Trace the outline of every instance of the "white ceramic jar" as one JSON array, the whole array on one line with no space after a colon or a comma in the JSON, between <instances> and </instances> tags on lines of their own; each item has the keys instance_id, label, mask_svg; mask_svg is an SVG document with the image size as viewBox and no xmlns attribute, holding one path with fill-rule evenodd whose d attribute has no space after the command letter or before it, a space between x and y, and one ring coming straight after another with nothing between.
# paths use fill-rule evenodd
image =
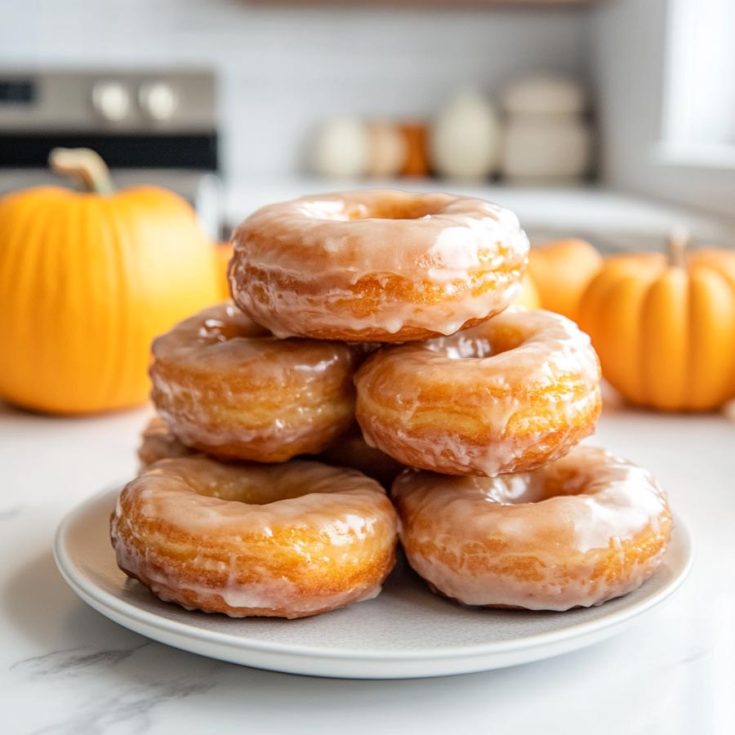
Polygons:
<instances>
[{"instance_id":1,"label":"white ceramic jar","mask_svg":"<svg viewBox=\"0 0 735 735\"><path fill-rule=\"evenodd\" d=\"M505 90L502 99L505 122L501 155L500 170L503 177L513 183L559 184L577 181L589 172L592 148L592 132L585 115L586 100L581 86L571 80L546 74L538 74L516 81Z\"/></svg>"},{"instance_id":2,"label":"white ceramic jar","mask_svg":"<svg viewBox=\"0 0 735 735\"><path fill-rule=\"evenodd\" d=\"M432 169L439 175L456 180L481 180L495 171L497 166L500 141L500 126L497 114L489 99L475 89L464 89L459 92L437 116L430 130L429 149Z\"/></svg>"},{"instance_id":3,"label":"white ceramic jar","mask_svg":"<svg viewBox=\"0 0 735 735\"><path fill-rule=\"evenodd\" d=\"M311 152L311 167L315 174L328 178L357 178L363 176L367 170L370 150L370 141L367 126L361 119L350 117L340 117L325 122L316 133Z\"/></svg>"}]
</instances>

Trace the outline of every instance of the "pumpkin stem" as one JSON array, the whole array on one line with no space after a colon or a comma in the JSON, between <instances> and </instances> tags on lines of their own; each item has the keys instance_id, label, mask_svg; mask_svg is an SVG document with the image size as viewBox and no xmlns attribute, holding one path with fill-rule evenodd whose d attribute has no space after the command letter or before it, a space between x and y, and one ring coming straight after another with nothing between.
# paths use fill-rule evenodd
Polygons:
<instances>
[{"instance_id":1,"label":"pumpkin stem","mask_svg":"<svg viewBox=\"0 0 735 735\"><path fill-rule=\"evenodd\" d=\"M667 244L667 253L670 266L675 267L686 267L686 251L690 238L689 233L684 227L678 227L671 230L668 237Z\"/></svg>"},{"instance_id":2,"label":"pumpkin stem","mask_svg":"<svg viewBox=\"0 0 735 735\"><path fill-rule=\"evenodd\" d=\"M51 170L60 175L70 177L80 182L85 191L101 194L110 194L114 192L114 188L108 167L99 154L89 148L80 148L74 149L57 147L51 150L48 161Z\"/></svg>"}]
</instances>

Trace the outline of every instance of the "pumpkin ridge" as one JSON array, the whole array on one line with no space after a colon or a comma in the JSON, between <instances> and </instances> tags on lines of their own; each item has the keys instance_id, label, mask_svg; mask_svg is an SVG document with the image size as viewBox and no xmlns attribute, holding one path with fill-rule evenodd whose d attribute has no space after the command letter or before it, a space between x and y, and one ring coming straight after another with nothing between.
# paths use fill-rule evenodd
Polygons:
<instances>
[{"instance_id":1,"label":"pumpkin ridge","mask_svg":"<svg viewBox=\"0 0 735 735\"><path fill-rule=\"evenodd\" d=\"M635 402L642 402L644 395L641 372L636 363L641 352L640 345L640 332L638 315L648 287L649 283L628 273L620 273L613 288L607 294L608 305L602 312L600 322L602 331L620 335L621 339L608 357L609 364L616 364L616 376L609 378L610 382L623 393L630 396Z\"/></svg>"},{"instance_id":2,"label":"pumpkin ridge","mask_svg":"<svg viewBox=\"0 0 735 735\"><path fill-rule=\"evenodd\" d=\"M735 359L735 290L730 282L719 270L708 263L702 263L692 270L690 285L692 294L690 319L696 330L691 357L692 365L690 396L691 408L704 410L713 408L722 400L732 397L731 377Z\"/></svg>"},{"instance_id":3,"label":"pumpkin ridge","mask_svg":"<svg viewBox=\"0 0 735 735\"><path fill-rule=\"evenodd\" d=\"M2 247L2 258L0 258L0 293L10 293L11 280L17 279L18 264L27 252L22 243L28 241L27 233L34 225L34 219L27 216L26 210L32 210L32 204L29 199L21 201L18 211L6 213L8 202L14 197L8 194L0 203L0 238L5 239L7 230L9 231L8 240ZM3 318L7 319L8 330L11 328L10 310L6 309L0 312L0 332ZM7 257L9 252L11 257Z\"/></svg>"},{"instance_id":4,"label":"pumpkin ridge","mask_svg":"<svg viewBox=\"0 0 735 735\"><path fill-rule=\"evenodd\" d=\"M80 262L85 262L84 253L75 252L75 242L78 238L83 206L80 199L72 196L59 212L61 216L59 224L48 237L57 243L55 247L50 248L53 258L46 258L44 264L45 281L51 283L55 273L66 272L63 288L48 289L54 301L46 307L46 317L55 320L57 313L67 325L65 329L58 330L52 339L44 340L39 346L47 384L52 385L54 394L65 390L75 403L80 393L84 393L87 376L84 367L86 360L84 339L80 339L88 321L88 317L81 304L84 268L79 268ZM75 381L65 384L60 377L67 373L75 374ZM57 373L49 368L62 360L66 363L62 371Z\"/></svg>"},{"instance_id":5,"label":"pumpkin ridge","mask_svg":"<svg viewBox=\"0 0 735 735\"><path fill-rule=\"evenodd\" d=\"M726 252L714 250L704 250L697 254L706 257L705 264L717 271L725 280L729 286L734 300L735 300L735 252ZM731 364L730 368L732 379L725 394L725 400L729 400L735 398L735 326L729 341L731 348L731 353L730 358Z\"/></svg>"},{"instance_id":6,"label":"pumpkin ridge","mask_svg":"<svg viewBox=\"0 0 735 735\"><path fill-rule=\"evenodd\" d=\"M686 369L688 346L688 276L682 268L669 268L651 285L644 302L643 320L646 348L644 352L644 379L648 387L649 401L665 410L681 410L685 396L687 375Z\"/></svg>"},{"instance_id":7,"label":"pumpkin ridge","mask_svg":"<svg viewBox=\"0 0 735 735\"><path fill-rule=\"evenodd\" d=\"M53 337L42 341L39 345L39 362L45 391L49 393L48 402L52 403L52 395L66 394L65 400L76 405L79 395L85 391L88 379L84 367L86 341L80 338L88 318L79 302L84 269L78 266L85 261L82 253L75 252L75 241L78 237L78 228L83 205L77 197L71 197L61 208L57 207L58 220L53 228L49 228L48 239L53 245L44 249L46 253L43 259L44 282L51 285L56 273L66 273L62 287L44 289L50 302L44 305L42 319L56 325ZM53 404L49 410L62 413L62 408ZM70 373L77 377L71 382L64 380ZM60 323L66 323L66 328L59 328Z\"/></svg>"},{"instance_id":8,"label":"pumpkin ridge","mask_svg":"<svg viewBox=\"0 0 735 735\"><path fill-rule=\"evenodd\" d=\"M35 263L48 263L55 250L48 247L45 238L41 235L53 220L57 212L56 208L49 207L40 215L34 215L35 201L29 208L27 219L27 229L19 227L18 246L19 266L13 275L15 283L14 288L8 291L16 296L15 302L10 311L16 314L13 330L14 334L4 335L4 339L15 345L21 344L12 360L8 350L7 355L10 367L11 385L3 389L11 401L27 405L26 391L23 386L26 382L26 374L34 364L45 366L38 358L35 347L34 329L38 328L40 319L45 316L46 306L49 296L48 292L39 293L29 285L36 274ZM42 378L34 389L44 393L47 389L47 382ZM23 315L25 319L18 319L19 314ZM37 408L34 402L29 407ZM7 314L9 321L12 314Z\"/></svg>"},{"instance_id":9,"label":"pumpkin ridge","mask_svg":"<svg viewBox=\"0 0 735 735\"><path fill-rule=\"evenodd\" d=\"M117 263L115 288L118 294L118 312L114 315L117 321L116 328L122 336L118 343L119 361L118 367L126 377L125 384L118 384L116 400L124 400L121 396L136 393L130 383L132 374L130 362L134 349L134 340L130 323L129 312L132 301L132 280L131 275L138 277L138 274L132 274L130 246L137 242L138 233L132 232L126 217L122 216L124 211L117 206L112 208L110 221L115 259ZM120 205L119 197L115 196L114 205ZM140 309L140 304L135 305Z\"/></svg>"},{"instance_id":10,"label":"pumpkin ridge","mask_svg":"<svg viewBox=\"0 0 735 735\"><path fill-rule=\"evenodd\" d=\"M649 273L643 288L638 309L638 325L634 356L635 364L635 370L639 376L640 400L640 405L651 405L653 400L647 378L646 365L646 356L648 348L648 344L644 320L645 311L650 291L661 276L666 263L661 259L661 270Z\"/></svg>"},{"instance_id":11,"label":"pumpkin ridge","mask_svg":"<svg viewBox=\"0 0 735 735\"><path fill-rule=\"evenodd\" d=\"M624 276L624 272L615 270L601 273L595 277L587 291L581 304L581 319L584 331L588 332L593 342L593 346L600 357L601 362L607 362L608 352L608 342L599 338L602 331L601 326L606 308L604 305L620 280ZM621 389L613 381L608 380L617 389ZM613 350L621 348L616 344L611 346Z\"/></svg>"},{"instance_id":12,"label":"pumpkin ridge","mask_svg":"<svg viewBox=\"0 0 735 735\"><path fill-rule=\"evenodd\" d=\"M85 218L88 232L87 245L88 252L87 258L93 257L98 260L99 266L94 274L91 270L88 275L90 293L95 292L100 301L105 304L105 308L95 310L91 330L94 336L94 342L97 346L97 356L99 360L98 373L100 379L98 400L101 404L110 405L114 402L116 366L117 358L113 333L107 313L110 308L109 290L111 281L113 280L111 272L110 223L103 200L99 200L100 212L95 212L93 208L94 200L88 200L89 204L85 208ZM90 237L88 233L94 233L95 237Z\"/></svg>"}]
</instances>

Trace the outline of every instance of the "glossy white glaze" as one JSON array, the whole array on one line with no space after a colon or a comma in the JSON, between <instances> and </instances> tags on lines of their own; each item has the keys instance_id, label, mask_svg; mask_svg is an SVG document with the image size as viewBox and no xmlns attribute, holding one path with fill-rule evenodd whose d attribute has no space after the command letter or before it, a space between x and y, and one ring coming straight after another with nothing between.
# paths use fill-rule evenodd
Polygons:
<instances>
[{"instance_id":1,"label":"glossy white glaze","mask_svg":"<svg viewBox=\"0 0 735 735\"><path fill-rule=\"evenodd\" d=\"M293 381L295 373L303 381L325 372L340 359L344 359L345 349L341 344L309 342L297 339L285 341L275 337L264 328L256 324L232 304L224 303L209 308L183 321L167 333L153 340L152 350L154 358L186 369L208 373L227 373L257 363L259 367L258 377L263 384L281 384ZM284 359L273 359L283 355Z\"/></svg>"},{"instance_id":2,"label":"glossy white glaze","mask_svg":"<svg viewBox=\"0 0 735 735\"><path fill-rule=\"evenodd\" d=\"M532 473L487 478L471 477L453 478L407 470L394 482L393 493L403 522L402 539L411 565L426 580L444 594L468 605L499 605L562 611L577 606L597 605L635 589L652 574L661 559L670 533L671 517L665 494L647 471L598 447L580 446L558 461ZM644 533L653 535L644 543L663 542L633 559L631 548Z\"/></svg>"},{"instance_id":3,"label":"glossy white glaze","mask_svg":"<svg viewBox=\"0 0 735 735\"><path fill-rule=\"evenodd\" d=\"M213 599L220 598L232 608L227 614L241 616L279 611L284 617L301 616L378 595L382 579L353 587L335 582L323 590L310 589L315 577L340 570L346 579L379 558L390 558L396 540L397 518L380 485L356 471L332 468L315 462L295 462L276 465L226 465L201 457L164 460L151 466L122 490L111 524L111 538L121 568L146 582L160 598L181 602L184 594L196 595L198 607L209 608ZM184 550L183 560L171 561ZM287 549L282 546L284 537L290 539Z\"/></svg>"},{"instance_id":4,"label":"glossy white glaze","mask_svg":"<svg viewBox=\"0 0 735 735\"><path fill-rule=\"evenodd\" d=\"M304 333L302 324L311 329L338 328L358 335L364 329L378 329L394 335L404 327L416 327L450 335L471 319L483 318L504 308L514 298L528 251L528 241L513 212L483 200L439 194L412 194L394 191L364 191L308 197L263 207L246 219L234 233L234 254L229 277L234 300L249 314L280 337ZM363 278L385 279L396 276L419 286L425 282L441 289L443 297L433 303L410 303L405 299L391 299L386 294L371 313L358 313L350 302L354 297L350 289ZM498 285L473 296L465 290L467 282L491 272L500 273Z\"/></svg>"}]
</instances>

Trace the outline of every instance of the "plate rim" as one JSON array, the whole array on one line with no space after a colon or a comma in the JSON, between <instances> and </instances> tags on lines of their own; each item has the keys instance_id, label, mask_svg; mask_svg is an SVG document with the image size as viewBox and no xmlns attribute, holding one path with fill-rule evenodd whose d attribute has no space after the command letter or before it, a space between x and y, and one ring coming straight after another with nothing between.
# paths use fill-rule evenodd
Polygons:
<instances>
[{"instance_id":1,"label":"plate rim","mask_svg":"<svg viewBox=\"0 0 735 735\"><path fill-rule=\"evenodd\" d=\"M80 598L102 613L93 602L114 613L163 632L219 646L225 645L266 654L287 655L300 658L355 661L418 662L424 660L441 661L461 658L466 659L526 651L539 647L551 646L588 635L610 630L621 624L631 621L668 599L679 589L690 573L694 562L694 546L691 532L678 515L673 515L675 532L680 537L685 553L683 568L657 592L632 608L623 608L601 619L580 622L561 629L534 634L524 638L489 643L416 650L399 651L387 649L341 649L327 651L307 645L261 641L165 618L101 588L89 579L71 559L64 543L74 521L90 507L100 503L108 496L112 504L122 484L108 486L77 503L64 514L54 534L53 554L56 565L64 580Z\"/></svg>"}]
</instances>

